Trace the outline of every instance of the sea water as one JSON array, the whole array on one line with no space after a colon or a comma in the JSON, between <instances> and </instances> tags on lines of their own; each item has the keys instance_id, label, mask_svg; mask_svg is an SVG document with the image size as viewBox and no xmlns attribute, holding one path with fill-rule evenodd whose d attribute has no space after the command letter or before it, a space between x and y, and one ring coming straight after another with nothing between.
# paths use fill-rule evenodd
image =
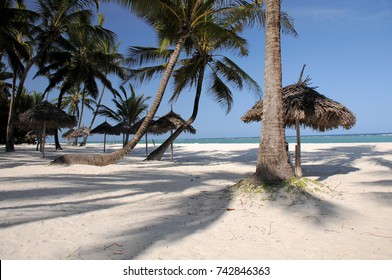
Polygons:
<instances>
[{"instance_id":1,"label":"sea water","mask_svg":"<svg viewBox=\"0 0 392 280\"><path fill-rule=\"evenodd\" d=\"M365 143L388 142L392 142L392 133L375 133L373 134L356 134L334 135L301 135L301 143ZM181 144L223 144L230 143L234 144L239 143L260 143L260 137L226 137L224 138L192 138L176 139L174 143ZM287 141L290 143L296 143L296 136L286 136ZM154 144L159 144L161 143L166 139L154 138ZM112 144L121 142L115 141L110 141L110 140L106 143ZM139 142L141 143L145 143L144 139ZM151 137L148 142L151 142Z\"/></svg>"}]
</instances>

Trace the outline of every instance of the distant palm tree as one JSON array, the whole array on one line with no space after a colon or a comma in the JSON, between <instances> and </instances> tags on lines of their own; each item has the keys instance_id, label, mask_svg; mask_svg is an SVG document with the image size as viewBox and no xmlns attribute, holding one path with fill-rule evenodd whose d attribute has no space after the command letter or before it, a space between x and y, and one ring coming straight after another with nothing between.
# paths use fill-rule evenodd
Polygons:
<instances>
[{"instance_id":1,"label":"distant palm tree","mask_svg":"<svg viewBox=\"0 0 392 280\"><path fill-rule=\"evenodd\" d=\"M12 106L10 106L9 117L7 128L6 151L15 151L14 144L14 139L15 117L16 107L18 103L24 87L24 83L32 66L40 63L40 62L45 56L49 48L53 47L53 46L66 44L66 42L62 36L62 34L76 22L84 21L91 16L91 12L89 8L91 8L93 4L98 5L98 0L40 0L38 3L38 12L40 21L40 25L36 26L36 30L32 33L35 46L35 51L33 55L29 57L26 61L19 79L19 82ZM29 18L24 17L24 21L28 21ZM24 32L24 35L29 34Z\"/></svg>"},{"instance_id":2,"label":"distant palm tree","mask_svg":"<svg viewBox=\"0 0 392 280\"><path fill-rule=\"evenodd\" d=\"M123 86L120 87L123 96L116 94L112 100L116 108L116 110L111 109L105 105L101 105L101 108L98 113L103 116L105 116L120 123L125 122L132 125L139 121L146 110L147 110L148 106L146 102L151 98L149 97L144 97L144 95L136 95L135 91L131 84L129 85L132 96L128 96L127 92ZM129 137L129 133L127 133L124 142L124 146L128 141Z\"/></svg>"},{"instance_id":3,"label":"distant palm tree","mask_svg":"<svg viewBox=\"0 0 392 280\"><path fill-rule=\"evenodd\" d=\"M266 32L265 55L264 78L264 96L263 100L264 108L260 148L256 166L256 172L250 179L257 184L264 184L279 181L293 177L294 173L289 163L285 145L283 118L282 83L281 49L280 38L280 28L281 24L280 17L280 0L268 0L266 4Z\"/></svg>"},{"instance_id":4,"label":"distant palm tree","mask_svg":"<svg viewBox=\"0 0 392 280\"><path fill-rule=\"evenodd\" d=\"M68 108L67 111L68 114L76 117L78 121L78 125L76 126L80 127L82 123L83 113L83 108L86 107L90 109L90 110L94 110L93 106L95 103L94 99L92 99L88 97L86 92L79 87L76 86L71 89L65 94L61 105L61 109L65 109Z\"/></svg>"}]
</instances>

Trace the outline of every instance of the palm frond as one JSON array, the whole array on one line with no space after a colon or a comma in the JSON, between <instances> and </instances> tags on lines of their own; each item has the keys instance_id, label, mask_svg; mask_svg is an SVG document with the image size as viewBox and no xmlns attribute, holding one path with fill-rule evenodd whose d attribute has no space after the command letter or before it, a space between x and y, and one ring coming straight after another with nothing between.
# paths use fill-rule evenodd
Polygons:
<instances>
[{"instance_id":1,"label":"palm frond","mask_svg":"<svg viewBox=\"0 0 392 280\"><path fill-rule=\"evenodd\" d=\"M169 59L173 51L174 50L161 50L158 48L146 47L134 46L133 46L128 49L128 53L127 58L135 65L141 65L151 63L156 63L157 61L161 61L166 63Z\"/></svg>"},{"instance_id":2,"label":"palm frond","mask_svg":"<svg viewBox=\"0 0 392 280\"><path fill-rule=\"evenodd\" d=\"M210 93L215 101L222 107L226 108L226 113L230 112L232 107L233 101L232 93L230 89L225 83L226 82L222 81L216 73L212 73L210 80L211 85L209 93Z\"/></svg>"}]
</instances>

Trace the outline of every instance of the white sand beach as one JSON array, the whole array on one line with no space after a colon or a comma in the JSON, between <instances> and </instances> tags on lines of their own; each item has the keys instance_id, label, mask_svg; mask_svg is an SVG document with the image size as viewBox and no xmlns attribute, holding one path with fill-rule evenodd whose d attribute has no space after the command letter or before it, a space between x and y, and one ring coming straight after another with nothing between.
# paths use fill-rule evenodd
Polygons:
<instances>
[{"instance_id":1,"label":"white sand beach","mask_svg":"<svg viewBox=\"0 0 392 280\"><path fill-rule=\"evenodd\" d=\"M164 259L392 259L392 143L371 143L367 144L302 144L304 176L318 180L334 189L333 193L310 193L308 199L285 198L271 201L232 195L229 187L255 172L258 144L175 144L174 161L170 161L167 155L161 162L144 162L144 146L140 144L132 154L115 164L104 167L75 165L69 166L48 165L49 161L64 153L89 153L102 152L103 146L72 147L64 146L64 151L55 152L53 146L47 145L45 160L41 158L33 145L16 146L16 153L4 153L4 146L0 146L0 258L25 260L32 259L151 259L155 260ZM119 146L108 146L111 151Z\"/></svg>"}]
</instances>

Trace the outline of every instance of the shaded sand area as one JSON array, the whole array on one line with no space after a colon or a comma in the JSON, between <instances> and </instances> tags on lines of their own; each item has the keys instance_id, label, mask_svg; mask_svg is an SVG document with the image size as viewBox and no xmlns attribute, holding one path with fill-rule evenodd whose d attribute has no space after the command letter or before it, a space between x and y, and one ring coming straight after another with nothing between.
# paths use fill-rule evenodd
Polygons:
<instances>
[{"instance_id":1,"label":"shaded sand area","mask_svg":"<svg viewBox=\"0 0 392 280\"><path fill-rule=\"evenodd\" d=\"M144 162L144 145L139 145L131 155L113 165L105 167L75 165L69 166L57 166L47 164L52 159L66 152L90 153L103 151L101 146L90 145L85 148L63 146L65 151L55 152L52 146L48 145L46 151L47 158L42 159L32 146L16 146L16 153L4 153L4 146L0 147L0 258L5 259L361 259L392 259L392 143L363 144L302 144L304 175L328 185L334 192L310 192L307 198L291 196L274 200L264 200L259 197L235 196L231 193L231 186L254 173L258 144L175 144L175 161L170 161L167 156L162 162ZM119 147L110 146L109 150Z\"/></svg>"}]
</instances>

